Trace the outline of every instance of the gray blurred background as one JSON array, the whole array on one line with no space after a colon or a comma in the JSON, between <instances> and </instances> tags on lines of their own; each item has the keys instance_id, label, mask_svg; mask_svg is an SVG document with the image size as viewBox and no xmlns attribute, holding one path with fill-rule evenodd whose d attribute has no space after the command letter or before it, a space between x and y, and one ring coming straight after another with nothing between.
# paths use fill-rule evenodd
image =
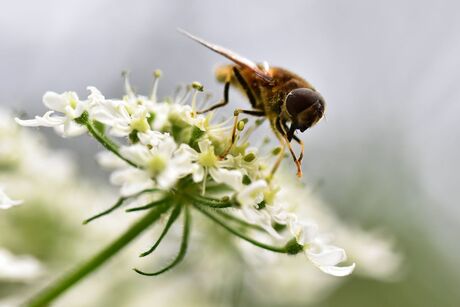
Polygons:
<instances>
[{"instance_id":1,"label":"gray blurred background","mask_svg":"<svg viewBox=\"0 0 460 307\"><path fill-rule=\"evenodd\" d=\"M405 254L406 276L398 283L380 283L357 278L346 284L320 306L460 306L458 259L460 255L459 237L460 157L460 5L455 1L370 1L366 0L336 1L315 0L303 1L116 1L1 1L0 9L0 104L31 116L46 111L40 100L45 91L76 90L81 97L86 97L86 86L95 85L107 97L117 97L123 94L121 70L130 70L132 82L140 92L149 93L153 69L161 68L165 74L160 86L160 95L170 95L177 84L199 80L219 99L223 88L213 80L214 67L225 60L179 34L175 28L181 27L212 42L225 46L251 59L290 69L309 80L325 96L328 106L327 119L301 137L306 141L305 180L316 187L318 192L345 219L367 227L383 228L397 237L398 246ZM83 173L92 174L94 142L87 138L63 140L48 134L54 147L76 149ZM247 104L242 96L231 93L231 108Z\"/></svg>"}]
</instances>

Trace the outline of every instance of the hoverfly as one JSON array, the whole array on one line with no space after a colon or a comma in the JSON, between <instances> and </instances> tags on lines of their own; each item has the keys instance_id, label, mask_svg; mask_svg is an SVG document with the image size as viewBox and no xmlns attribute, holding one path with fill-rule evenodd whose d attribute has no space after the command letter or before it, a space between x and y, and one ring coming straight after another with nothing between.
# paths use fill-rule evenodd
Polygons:
<instances>
[{"instance_id":1,"label":"hoverfly","mask_svg":"<svg viewBox=\"0 0 460 307\"><path fill-rule=\"evenodd\" d=\"M183 30L178 30L195 41L234 62L234 64L223 65L217 68L216 77L218 81L224 83L223 99L218 103L197 113L204 113L226 105L229 101L229 89L230 85L243 92L247 97L252 107L250 110L239 109L235 110L235 126L237 121L237 116L241 113L256 116L262 116L268 119L273 130L282 145L282 150L272 170L272 174L276 171L284 156L284 151L287 146L296 165L298 178L302 176L301 163L304 152L303 142L295 134L296 130L303 132L314 125L323 117L325 110L325 102L323 98L310 83L299 76L283 68L277 67L269 67L267 63L257 64L229 50L217 45L212 44ZM299 157L295 154L290 143L293 140L300 144L301 150ZM234 125L232 143L235 141L235 127Z\"/></svg>"}]
</instances>

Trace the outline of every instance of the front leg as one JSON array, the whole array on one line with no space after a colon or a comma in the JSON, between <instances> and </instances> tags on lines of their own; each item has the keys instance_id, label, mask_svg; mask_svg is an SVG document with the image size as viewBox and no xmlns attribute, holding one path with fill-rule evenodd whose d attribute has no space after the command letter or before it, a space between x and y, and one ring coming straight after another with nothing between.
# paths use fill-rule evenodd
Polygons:
<instances>
[{"instance_id":1,"label":"front leg","mask_svg":"<svg viewBox=\"0 0 460 307\"><path fill-rule=\"evenodd\" d=\"M233 67L232 72L236 79L236 80L241 86L245 92L247 97L250 102L252 107L255 108L256 104L256 100L254 95L251 90L248 84L241 74L241 73L237 67ZM223 100L216 104L204 110L196 112L198 114L202 114L210 111L224 106L228 104L229 100L229 92L232 76L233 75L229 73L226 79L224 87ZM258 116L264 115L265 114L259 115L260 111L246 110L239 110L243 113Z\"/></svg>"},{"instance_id":2,"label":"front leg","mask_svg":"<svg viewBox=\"0 0 460 307\"><path fill-rule=\"evenodd\" d=\"M292 122L290 128L288 128L286 123L287 122L283 121L281 123L283 127L284 131L287 131L288 140L289 142L293 139L299 144L301 148L301 152L299 158L298 157L299 162L301 162L304 156L304 144L302 140L297 137L294 133L297 128Z\"/></svg>"},{"instance_id":3,"label":"front leg","mask_svg":"<svg viewBox=\"0 0 460 307\"><path fill-rule=\"evenodd\" d=\"M302 148L302 153L298 159L295 154L290 143L290 141L288 135L288 131L285 130L283 126L282 122L280 118L277 118L275 127L280 134L283 139L285 144L288 148L297 168L297 177L302 177L301 160L302 157L303 159L303 150ZM303 143L301 146L302 146L303 149Z\"/></svg>"},{"instance_id":4,"label":"front leg","mask_svg":"<svg viewBox=\"0 0 460 307\"><path fill-rule=\"evenodd\" d=\"M229 100L229 93L230 81L230 77L228 77L226 82L225 83L224 87L223 100L216 104L211 106L208 108L204 110L199 111L195 112L198 114L202 114L213 110L224 106L228 104Z\"/></svg>"}]
</instances>

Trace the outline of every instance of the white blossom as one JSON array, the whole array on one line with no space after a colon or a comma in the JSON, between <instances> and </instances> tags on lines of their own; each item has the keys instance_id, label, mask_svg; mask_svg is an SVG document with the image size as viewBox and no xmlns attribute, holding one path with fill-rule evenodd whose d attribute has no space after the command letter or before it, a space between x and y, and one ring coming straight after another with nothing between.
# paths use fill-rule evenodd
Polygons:
<instances>
[{"instance_id":1,"label":"white blossom","mask_svg":"<svg viewBox=\"0 0 460 307\"><path fill-rule=\"evenodd\" d=\"M254 208L264 200L264 192L268 187L268 183L264 180L257 180L249 185L244 187L240 190L236 196L239 203L243 206L243 210L247 208Z\"/></svg>"},{"instance_id":2,"label":"white blossom","mask_svg":"<svg viewBox=\"0 0 460 307\"><path fill-rule=\"evenodd\" d=\"M379 231L373 230L365 230L358 226L343 221L337 215L328 205L314 194L311 188L297 181L296 179L282 171L278 175L277 179L284 183L278 194L278 199L285 202L290 218L294 217L299 220L306 220L313 221L321 227L321 233L328 234L328 238L323 235L324 239L329 241L333 240L334 244L344 248L349 259L357 264L354 274L385 281L391 281L397 279L402 272L401 267L403 259L402 255L396 250L394 241L389 234L381 229Z\"/></svg>"},{"instance_id":3,"label":"white blossom","mask_svg":"<svg viewBox=\"0 0 460 307\"><path fill-rule=\"evenodd\" d=\"M192 177L195 182L205 182L208 173L214 181L218 183L223 183L237 191L242 185L242 173L238 170L228 170L219 159L214 150L214 147L209 140L205 139L198 142L200 153L188 146L182 146L181 151L189 154L193 163L192 170Z\"/></svg>"},{"instance_id":4,"label":"white blossom","mask_svg":"<svg viewBox=\"0 0 460 307\"><path fill-rule=\"evenodd\" d=\"M186 125L196 127L202 131L205 132L209 140L214 141L214 140L221 144L229 142L230 138L229 139L232 126L228 124L233 121L233 118L231 117L227 120L217 123L213 123L213 113L211 112L205 115L201 114L197 114L190 105L173 104L169 105L168 112L169 110L168 118L171 123L181 125ZM155 126L155 119L153 122Z\"/></svg>"},{"instance_id":5,"label":"white blossom","mask_svg":"<svg viewBox=\"0 0 460 307\"><path fill-rule=\"evenodd\" d=\"M169 117L171 110L171 104L164 102L156 102L149 100L144 100L144 104L152 117L151 121L150 119L151 124L150 124L152 129L158 131L162 131L165 127L169 125Z\"/></svg>"},{"instance_id":6,"label":"white blossom","mask_svg":"<svg viewBox=\"0 0 460 307\"><path fill-rule=\"evenodd\" d=\"M247 185L242 185L236 194L236 198L241 207L242 214L249 222L263 227L267 232L275 238L280 239L283 237L272 227L273 223L286 224L288 214L282 206L282 204L273 200L273 194L276 194L276 190L271 187L265 179L260 179Z\"/></svg>"},{"instance_id":7,"label":"white blossom","mask_svg":"<svg viewBox=\"0 0 460 307\"><path fill-rule=\"evenodd\" d=\"M112 182L117 185L121 185L121 195L131 195L146 189L152 188L169 189L176 183L178 179L183 177L190 173L192 166L189 155L186 151L180 151L173 138L166 134L160 139L153 141L156 145L150 148L141 144L137 144L130 146L126 146L119 149L122 156L139 166L141 168L134 168L127 165L123 168L114 172L111 177Z\"/></svg>"},{"instance_id":8,"label":"white blossom","mask_svg":"<svg viewBox=\"0 0 460 307\"><path fill-rule=\"evenodd\" d=\"M305 254L310 261L321 270L326 273L335 276L345 276L351 274L355 268L355 264L348 266L339 266L337 265L347 259L345 251L341 248L335 246L328 243L327 237L320 235L318 231L318 226L312 222L299 222L295 220L292 220L290 225L291 233L295 236L297 243L303 246Z\"/></svg>"},{"instance_id":9,"label":"white blossom","mask_svg":"<svg viewBox=\"0 0 460 307\"><path fill-rule=\"evenodd\" d=\"M65 92L61 94L53 92L46 92L43 97L43 102L50 110L41 117L36 115L35 119L27 120L23 120L16 118L16 122L23 126L35 126L54 127L57 133L64 137L70 137L80 135L87 131L86 127L79 124L74 121L77 117L78 119L88 107L88 101L81 101L75 92ZM56 112L63 113L59 115L54 115ZM95 89L93 88L89 88L92 93Z\"/></svg>"},{"instance_id":10,"label":"white blossom","mask_svg":"<svg viewBox=\"0 0 460 307\"><path fill-rule=\"evenodd\" d=\"M119 137L123 137L128 136L132 131L147 132L150 128L148 121L150 115L146 107L142 104L141 100L136 106L137 99L135 103L130 103L124 100L105 100L100 103L95 105L92 109L91 114L91 118L100 122L106 125L110 128L109 133L114 136Z\"/></svg>"},{"instance_id":11,"label":"white blossom","mask_svg":"<svg viewBox=\"0 0 460 307\"><path fill-rule=\"evenodd\" d=\"M263 162L257 155L257 148L249 148L245 150L245 155L241 154L234 155L230 154L226 156L224 161L222 161L222 165L227 167L232 168L240 169L243 173L243 174L248 176L249 178L257 180L259 178L263 178L263 173L262 168Z\"/></svg>"},{"instance_id":12,"label":"white blossom","mask_svg":"<svg viewBox=\"0 0 460 307\"><path fill-rule=\"evenodd\" d=\"M204 131L206 127L206 123L207 119L206 116L200 114L196 114L190 105L184 105L174 104L170 110L170 117L174 120L180 120L188 124L188 125L195 126L199 128Z\"/></svg>"}]
</instances>

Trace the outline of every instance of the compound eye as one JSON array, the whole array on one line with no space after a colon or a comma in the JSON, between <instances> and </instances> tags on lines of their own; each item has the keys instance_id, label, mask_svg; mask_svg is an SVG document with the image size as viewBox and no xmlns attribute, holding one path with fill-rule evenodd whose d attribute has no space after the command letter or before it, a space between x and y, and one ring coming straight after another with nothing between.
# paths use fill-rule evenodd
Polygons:
<instances>
[{"instance_id":1,"label":"compound eye","mask_svg":"<svg viewBox=\"0 0 460 307\"><path fill-rule=\"evenodd\" d=\"M319 101L322 101L322 98L320 94L310 89L306 88L299 88L293 90L287 95L286 100L286 108L288 112L291 116L295 117L303 111L310 107Z\"/></svg>"}]
</instances>

